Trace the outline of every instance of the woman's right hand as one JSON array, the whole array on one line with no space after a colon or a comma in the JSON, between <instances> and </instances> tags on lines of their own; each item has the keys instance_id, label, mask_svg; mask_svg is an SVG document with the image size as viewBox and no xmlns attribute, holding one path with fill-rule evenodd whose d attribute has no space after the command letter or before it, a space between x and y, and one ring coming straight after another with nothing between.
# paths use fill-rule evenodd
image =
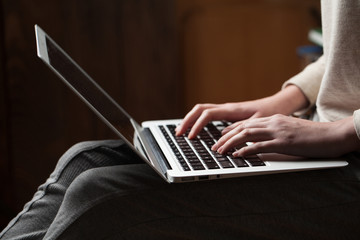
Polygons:
<instances>
[{"instance_id":1,"label":"woman's right hand","mask_svg":"<svg viewBox=\"0 0 360 240\"><path fill-rule=\"evenodd\" d=\"M188 136L191 139L195 137L208 122L216 120L239 121L247 119L253 117L259 117L266 116L271 113L267 113L262 107L264 105L260 99L255 101L243 102L236 103L214 104L199 104L195 105L191 111L186 115L181 124L177 127L176 131L177 135L183 135L188 128L191 127L191 130Z\"/></svg>"},{"instance_id":2,"label":"woman's right hand","mask_svg":"<svg viewBox=\"0 0 360 240\"><path fill-rule=\"evenodd\" d=\"M191 127L191 130L188 136L191 139L195 137L208 122L218 120L224 120L232 122L242 121L250 118L265 117L280 113L281 114L288 115L304 107L306 107L307 101L299 88L293 85L291 85L276 94L272 96L256 100L236 103L214 104L197 104L185 117L181 123L176 129L176 134L181 135L185 133L187 129ZM232 128L231 125L227 130Z\"/></svg>"}]
</instances>

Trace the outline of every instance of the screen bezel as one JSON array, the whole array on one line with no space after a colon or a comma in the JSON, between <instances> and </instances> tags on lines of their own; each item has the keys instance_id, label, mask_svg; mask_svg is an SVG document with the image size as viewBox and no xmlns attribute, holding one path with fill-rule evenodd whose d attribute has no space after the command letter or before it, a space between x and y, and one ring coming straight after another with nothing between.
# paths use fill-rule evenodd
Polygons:
<instances>
[{"instance_id":1,"label":"screen bezel","mask_svg":"<svg viewBox=\"0 0 360 240\"><path fill-rule=\"evenodd\" d=\"M55 72L62 81L74 92L78 95L83 102L85 102L92 111L109 127L123 140L141 156L145 157L142 153L135 148L134 143L134 138L139 135L137 133L141 126L114 100L83 70L63 49L50 37L37 25L35 25L36 40L37 46L37 54L39 58L43 60L50 69ZM91 81L91 84L95 85L101 93L124 115L132 126L134 130L134 135L125 137L109 120L105 117L75 88L65 79L63 75L59 73L57 69L53 66L49 58L47 40L51 42L56 48L59 51L87 78L87 80Z\"/></svg>"}]
</instances>

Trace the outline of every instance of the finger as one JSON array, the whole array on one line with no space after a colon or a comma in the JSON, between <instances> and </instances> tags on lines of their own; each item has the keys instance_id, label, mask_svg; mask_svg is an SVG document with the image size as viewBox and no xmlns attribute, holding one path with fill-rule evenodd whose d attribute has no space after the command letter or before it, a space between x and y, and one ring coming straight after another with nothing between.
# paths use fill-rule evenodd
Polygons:
<instances>
[{"instance_id":1,"label":"finger","mask_svg":"<svg viewBox=\"0 0 360 240\"><path fill-rule=\"evenodd\" d=\"M242 124L239 124L239 125L231 130L227 133L222 136L212 147L211 149L212 151L216 151L221 147L230 139L241 132L241 131L245 129L242 126Z\"/></svg>"},{"instance_id":2,"label":"finger","mask_svg":"<svg viewBox=\"0 0 360 240\"><path fill-rule=\"evenodd\" d=\"M204 110L200 116L196 121L191 130L188 137L190 139L194 138L203 128L205 125L211 121L219 120L223 120L226 115L228 112L227 110L220 107L214 107L216 108L212 108Z\"/></svg>"},{"instance_id":3,"label":"finger","mask_svg":"<svg viewBox=\"0 0 360 240\"><path fill-rule=\"evenodd\" d=\"M272 132L267 129L263 128L247 128L240 133L234 136L227 141L217 150L220 154L224 154L230 151L231 149L244 146L246 142L259 142L268 141L272 139L271 133Z\"/></svg>"},{"instance_id":4,"label":"finger","mask_svg":"<svg viewBox=\"0 0 360 240\"><path fill-rule=\"evenodd\" d=\"M176 129L176 133L178 136L184 134L188 128L192 126L196 121L205 109L207 109L212 108L216 106L215 104L196 104L192 109L184 118L180 124Z\"/></svg>"},{"instance_id":5,"label":"finger","mask_svg":"<svg viewBox=\"0 0 360 240\"><path fill-rule=\"evenodd\" d=\"M216 151L222 146L230 139L234 137L235 135L239 134L246 129L255 128L267 128L266 119L247 119L249 120L242 121L237 123L237 126L224 135L218 140L216 144L214 144L211 150ZM247 134L246 131L245 134Z\"/></svg>"},{"instance_id":6,"label":"finger","mask_svg":"<svg viewBox=\"0 0 360 240\"><path fill-rule=\"evenodd\" d=\"M242 124L243 121L239 121L239 122L234 123L227 127L222 130L222 135L225 135L226 134L241 124Z\"/></svg>"},{"instance_id":7,"label":"finger","mask_svg":"<svg viewBox=\"0 0 360 240\"><path fill-rule=\"evenodd\" d=\"M241 156L242 157L253 155L261 153L273 153L277 152L277 142L274 138L273 140L258 142L256 142L250 145L245 146L242 148L234 152L233 155L237 157Z\"/></svg>"},{"instance_id":8,"label":"finger","mask_svg":"<svg viewBox=\"0 0 360 240\"><path fill-rule=\"evenodd\" d=\"M236 122L229 126L223 129L222 134L224 135L226 134L241 124L245 121L247 120L244 120ZM255 114L251 116L247 119L250 119L248 120L258 118L261 116L257 113L255 113Z\"/></svg>"}]
</instances>

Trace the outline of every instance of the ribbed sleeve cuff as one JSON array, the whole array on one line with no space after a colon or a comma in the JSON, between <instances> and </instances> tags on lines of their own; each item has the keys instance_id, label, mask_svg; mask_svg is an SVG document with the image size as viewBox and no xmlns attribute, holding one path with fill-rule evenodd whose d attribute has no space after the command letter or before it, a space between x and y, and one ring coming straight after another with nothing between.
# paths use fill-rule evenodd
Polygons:
<instances>
[{"instance_id":1,"label":"ribbed sleeve cuff","mask_svg":"<svg viewBox=\"0 0 360 240\"><path fill-rule=\"evenodd\" d=\"M355 130L359 139L360 139L360 109L353 112L355 113L353 115L354 123Z\"/></svg>"}]
</instances>

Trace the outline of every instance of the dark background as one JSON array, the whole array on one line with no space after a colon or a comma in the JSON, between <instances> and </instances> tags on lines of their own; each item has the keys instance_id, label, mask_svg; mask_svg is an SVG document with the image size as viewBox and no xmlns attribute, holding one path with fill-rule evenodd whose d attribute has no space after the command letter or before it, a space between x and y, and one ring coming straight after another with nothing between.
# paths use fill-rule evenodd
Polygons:
<instances>
[{"instance_id":1,"label":"dark background","mask_svg":"<svg viewBox=\"0 0 360 240\"><path fill-rule=\"evenodd\" d=\"M36 56L34 24L39 24L86 71L119 103L139 122L144 120L182 117L196 102L216 102L237 101L262 97L276 92L284 81L300 70L300 60L296 55L296 47L308 44L307 33L309 29L320 25L315 13L319 8L319 1L311 0L124 0L10 0L2 0L0 8L0 229L4 227L33 195L37 187L46 180L61 155L70 147L80 141L117 138Z\"/></svg>"}]
</instances>

